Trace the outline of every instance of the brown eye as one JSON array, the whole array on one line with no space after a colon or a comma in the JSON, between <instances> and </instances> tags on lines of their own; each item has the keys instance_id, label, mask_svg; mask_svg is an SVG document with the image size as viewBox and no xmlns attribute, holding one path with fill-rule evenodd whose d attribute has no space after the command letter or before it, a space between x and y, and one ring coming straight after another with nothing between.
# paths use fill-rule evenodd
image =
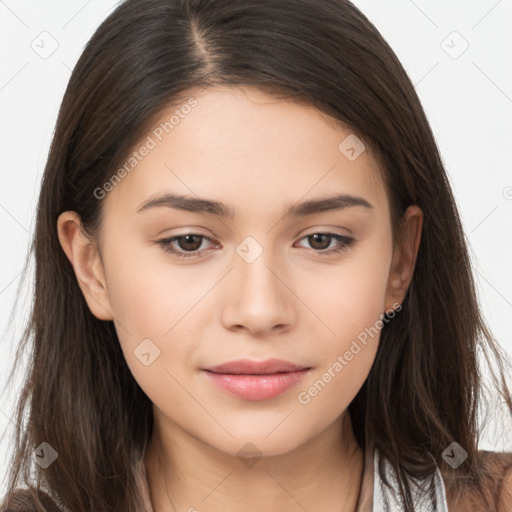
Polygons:
<instances>
[{"instance_id":1,"label":"brown eye","mask_svg":"<svg viewBox=\"0 0 512 512\"><path fill-rule=\"evenodd\" d=\"M333 237L327 234L315 234L307 236L308 241L313 249L318 250L324 250L328 248L330 244L330 242Z\"/></svg>"},{"instance_id":2,"label":"brown eye","mask_svg":"<svg viewBox=\"0 0 512 512\"><path fill-rule=\"evenodd\" d=\"M206 236L194 233L186 234L160 240L156 242L160 245L165 252L171 253L179 257L197 257L201 255L201 253L207 251L208 249L199 250L202 244L203 240L209 241L213 241Z\"/></svg>"},{"instance_id":3,"label":"brown eye","mask_svg":"<svg viewBox=\"0 0 512 512\"><path fill-rule=\"evenodd\" d=\"M340 252L348 248L356 241L352 238L332 233L314 233L304 237L302 240L307 240L312 250L320 255L327 255ZM331 246L333 240L338 242L337 245Z\"/></svg>"},{"instance_id":4,"label":"brown eye","mask_svg":"<svg viewBox=\"0 0 512 512\"><path fill-rule=\"evenodd\" d=\"M203 236L192 234L188 234L190 235L185 235L177 238L177 243L180 249L187 251L194 251L198 250L201 245Z\"/></svg>"}]
</instances>

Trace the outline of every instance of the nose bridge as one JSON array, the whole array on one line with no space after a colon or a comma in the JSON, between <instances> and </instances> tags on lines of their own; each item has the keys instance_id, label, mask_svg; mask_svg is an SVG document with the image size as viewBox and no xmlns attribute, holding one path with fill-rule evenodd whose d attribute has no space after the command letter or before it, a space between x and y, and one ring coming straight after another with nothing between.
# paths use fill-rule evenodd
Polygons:
<instances>
[{"instance_id":1,"label":"nose bridge","mask_svg":"<svg viewBox=\"0 0 512 512\"><path fill-rule=\"evenodd\" d=\"M284 285L278 277L279 273L272 257L273 252L270 248L266 248L252 236L248 236L237 246L233 277L234 287L233 293L230 298L230 304L229 313L226 321L230 324L242 325L253 331L269 329L276 325L289 324L292 320L291 315L292 307Z\"/></svg>"},{"instance_id":2,"label":"nose bridge","mask_svg":"<svg viewBox=\"0 0 512 512\"><path fill-rule=\"evenodd\" d=\"M254 298L259 298L260 293L265 295L261 298L267 303L275 299L276 293L279 293L278 286L278 280L274 274L270 269L273 265L271 258L273 252L267 243L265 248L259 243L254 236L248 236L237 246L236 250L238 257L235 266L237 277L237 286L239 294L248 295Z\"/></svg>"}]
</instances>

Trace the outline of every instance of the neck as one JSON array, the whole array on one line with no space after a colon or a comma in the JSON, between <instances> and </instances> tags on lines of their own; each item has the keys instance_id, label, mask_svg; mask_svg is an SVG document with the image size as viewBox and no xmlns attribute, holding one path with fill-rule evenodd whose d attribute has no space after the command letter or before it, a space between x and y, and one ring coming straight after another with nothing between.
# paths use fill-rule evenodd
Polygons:
<instances>
[{"instance_id":1,"label":"neck","mask_svg":"<svg viewBox=\"0 0 512 512\"><path fill-rule=\"evenodd\" d=\"M287 511L322 510L329 512L355 512L359 498L364 461L363 454L354 437L348 411L340 417L325 430L304 444L287 453L243 462L239 457L227 454L212 447L189 435L174 424L171 428L155 428L144 458L147 471L150 495L154 512L168 512L181 510L217 512L232 510L243 512L262 510L270 512Z\"/></svg>"}]
</instances>

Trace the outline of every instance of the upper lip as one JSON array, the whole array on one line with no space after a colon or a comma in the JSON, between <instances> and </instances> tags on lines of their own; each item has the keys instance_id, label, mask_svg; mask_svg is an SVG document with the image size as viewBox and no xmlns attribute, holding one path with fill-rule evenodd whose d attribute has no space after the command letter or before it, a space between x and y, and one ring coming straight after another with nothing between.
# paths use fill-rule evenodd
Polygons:
<instances>
[{"instance_id":1,"label":"upper lip","mask_svg":"<svg viewBox=\"0 0 512 512\"><path fill-rule=\"evenodd\" d=\"M216 373L231 374L271 374L295 371L309 369L309 367L295 364L284 360L276 359L270 359L263 361L255 361L247 359L240 359L207 368L205 370Z\"/></svg>"}]
</instances>

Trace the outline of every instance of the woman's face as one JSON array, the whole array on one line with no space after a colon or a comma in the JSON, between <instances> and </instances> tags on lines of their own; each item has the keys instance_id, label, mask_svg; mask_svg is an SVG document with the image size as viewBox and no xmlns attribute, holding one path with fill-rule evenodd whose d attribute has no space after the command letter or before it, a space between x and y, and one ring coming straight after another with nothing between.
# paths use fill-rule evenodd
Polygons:
<instances>
[{"instance_id":1,"label":"woman's face","mask_svg":"<svg viewBox=\"0 0 512 512\"><path fill-rule=\"evenodd\" d=\"M379 341L382 313L398 307L408 286L419 239L413 216L409 238L403 251L393 250L388 198L372 157L353 134L336 126L315 109L274 98L251 88L215 88L193 94L179 106L169 110L134 150L137 154L113 183L96 192L105 211L100 240L101 258L90 259L91 274L82 273L81 285L92 312L101 319L113 319L126 361L135 379L154 404L159 425L170 432L182 432L233 456L249 441L264 455L278 455L307 442L339 419L364 382L373 363ZM285 377L213 377L204 369L241 359L261 361L277 358L308 369ZM210 200L220 204L231 216L211 207ZM165 195L187 197L166 202ZM335 196L356 196L343 202ZM294 385L280 387L284 380ZM164 243L167 238L185 237Z\"/></svg>"}]
</instances>

